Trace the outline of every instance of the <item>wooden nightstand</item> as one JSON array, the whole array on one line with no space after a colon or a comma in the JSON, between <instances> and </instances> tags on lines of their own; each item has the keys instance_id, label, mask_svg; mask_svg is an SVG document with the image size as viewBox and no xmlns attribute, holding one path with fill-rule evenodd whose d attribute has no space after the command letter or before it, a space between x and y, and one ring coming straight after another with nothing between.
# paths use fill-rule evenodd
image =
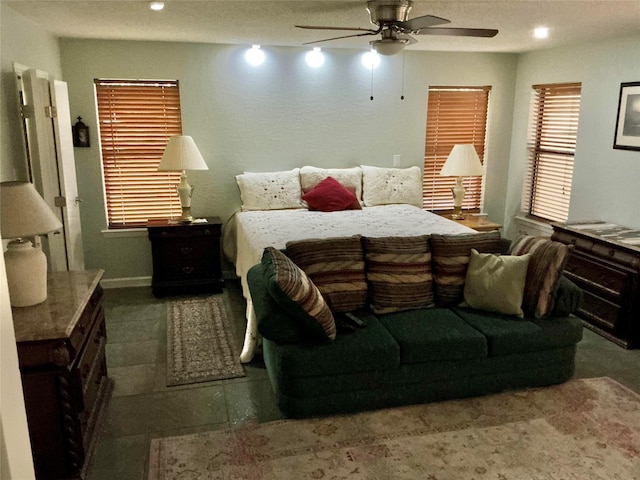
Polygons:
<instances>
[{"instance_id":1,"label":"wooden nightstand","mask_svg":"<svg viewBox=\"0 0 640 480\"><path fill-rule=\"evenodd\" d=\"M102 270L89 271L55 272L48 274L48 298L43 303L33 306L12 309L28 424L37 479L74 479L85 478L112 386L107 374L105 351L107 338L103 302L103 291L99 283L103 274Z\"/></svg>"},{"instance_id":2,"label":"wooden nightstand","mask_svg":"<svg viewBox=\"0 0 640 480\"><path fill-rule=\"evenodd\" d=\"M221 255L220 245L222 222L219 217L207 217L205 222L183 223L174 223L167 220L152 220L147 223L148 233L152 248L153 267L152 288L154 295L161 296L173 294L187 293L222 292L223 282L221 267Z\"/></svg>"},{"instance_id":3,"label":"wooden nightstand","mask_svg":"<svg viewBox=\"0 0 640 480\"><path fill-rule=\"evenodd\" d=\"M480 232L485 232L499 230L502 226L498 224L487 219L486 217L469 214L467 214L464 219L460 220L453 220L461 224Z\"/></svg>"}]
</instances>

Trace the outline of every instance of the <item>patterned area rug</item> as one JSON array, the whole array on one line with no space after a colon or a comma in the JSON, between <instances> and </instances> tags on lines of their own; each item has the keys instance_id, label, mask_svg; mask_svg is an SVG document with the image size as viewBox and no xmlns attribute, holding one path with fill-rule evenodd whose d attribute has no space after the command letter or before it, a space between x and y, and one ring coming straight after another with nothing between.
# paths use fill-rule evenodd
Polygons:
<instances>
[{"instance_id":1,"label":"patterned area rug","mask_svg":"<svg viewBox=\"0 0 640 480\"><path fill-rule=\"evenodd\" d=\"M173 386L245 376L234 341L230 324L227 317L222 295L201 298L197 297L167 302L167 386Z\"/></svg>"},{"instance_id":2,"label":"patterned area rug","mask_svg":"<svg viewBox=\"0 0 640 480\"><path fill-rule=\"evenodd\" d=\"M190 479L257 479L290 480L315 479L382 480L396 479L443 480L585 480L638 480L640 471L640 396L608 378L571 381L558 386L466 399L309 420L285 420L218 431L151 440L149 480Z\"/></svg>"}]
</instances>

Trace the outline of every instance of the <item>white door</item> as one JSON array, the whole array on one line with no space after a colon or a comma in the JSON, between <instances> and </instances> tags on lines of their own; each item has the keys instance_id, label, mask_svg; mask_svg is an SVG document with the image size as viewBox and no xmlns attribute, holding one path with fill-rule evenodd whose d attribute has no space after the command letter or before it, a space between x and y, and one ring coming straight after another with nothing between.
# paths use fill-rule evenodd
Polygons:
<instances>
[{"instance_id":1,"label":"white door","mask_svg":"<svg viewBox=\"0 0 640 480\"><path fill-rule=\"evenodd\" d=\"M51 85L51 94L52 104L56 109L57 113L53 120L54 132L58 154L57 158L62 207L66 246L67 260L69 270L84 270L84 259L80 215L80 201L78 193L72 135L70 110L69 106L68 91L66 82L54 80Z\"/></svg>"},{"instance_id":2,"label":"white door","mask_svg":"<svg viewBox=\"0 0 640 480\"><path fill-rule=\"evenodd\" d=\"M21 85L24 121L31 179L37 189L64 226L62 230L43 236L43 249L47 254L51 271L78 270L84 269L84 262L78 197L67 86L65 82L55 80L49 82L47 75L32 69L19 73L19 86Z\"/></svg>"}]
</instances>

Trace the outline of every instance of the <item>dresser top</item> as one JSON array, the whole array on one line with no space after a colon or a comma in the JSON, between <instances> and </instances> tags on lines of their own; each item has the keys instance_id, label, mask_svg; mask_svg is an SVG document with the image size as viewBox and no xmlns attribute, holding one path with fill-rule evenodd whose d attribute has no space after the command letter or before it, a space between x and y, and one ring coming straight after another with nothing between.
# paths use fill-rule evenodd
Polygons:
<instances>
[{"instance_id":1,"label":"dresser top","mask_svg":"<svg viewBox=\"0 0 640 480\"><path fill-rule=\"evenodd\" d=\"M562 224L553 224L554 230L563 230L572 234L601 242L606 242L617 246L637 256L640 252L640 230L630 228L607 222L590 222L586 223Z\"/></svg>"},{"instance_id":2,"label":"dresser top","mask_svg":"<svg viewBox=\"0 0 640 480\"><path fill-rule=\"evenodd\" d=\"M47 299L43 303L29 307L12 307L12 313L16 339L17 343L48 340L64 339L69 337L93 293L97 287L103 275L104 270L90 270L88 271L76 271L54 272L48 274L47 283Z\"/></svg>"}]
</instances>

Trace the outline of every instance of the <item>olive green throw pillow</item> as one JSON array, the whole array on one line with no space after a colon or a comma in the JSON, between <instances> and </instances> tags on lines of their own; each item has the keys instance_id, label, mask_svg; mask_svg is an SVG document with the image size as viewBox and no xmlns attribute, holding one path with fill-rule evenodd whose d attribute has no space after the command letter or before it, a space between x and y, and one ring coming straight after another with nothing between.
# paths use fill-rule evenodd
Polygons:
<instances>
[{"instance_id":1,"label":"olive green throw pillow","mask_svg":"<svg viewBox=\"0 0 640 480\"><path fill-rule=\"evenodd\" d=\"M464 290L464 297L465 303L476 309L524 317L522 306L528 266L531 254L516 256L501 256L488 253L480 253L472 248L466 276Z\"/></svg>"},{"instance_id":2,"label":"olive green throw pillow","mask_svg":"<svg viewBox=\"0 0 640 480\"><path fill-rule=\"evenodd\" d=\"M336 336L336 327L334 318L319 290L302 270L290 259L280 251L272 247L266 247L263 253L262 260L264 279L269 293L272 297L283 309L300 322L310 338L318 340L334 340Z\"/></svg>"}]
</instances>

